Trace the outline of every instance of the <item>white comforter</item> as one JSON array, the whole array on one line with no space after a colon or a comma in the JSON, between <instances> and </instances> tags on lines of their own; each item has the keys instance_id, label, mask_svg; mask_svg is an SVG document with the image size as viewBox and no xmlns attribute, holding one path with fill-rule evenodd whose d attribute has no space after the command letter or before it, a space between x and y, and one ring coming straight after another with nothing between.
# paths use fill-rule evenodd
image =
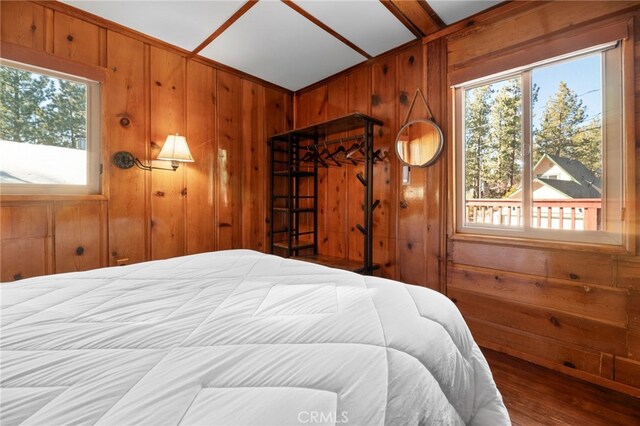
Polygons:
<instances>
[{"instance_id":1,"label":"white comforter","mask_svg":"<svg viewBox=\"0 0 640 426\"><path fill-rule=\"evenodd\" d=\"M455 306L441 294L422 288L246 250L237 250L196 255L128 266L35 278L0 286L2 310L0 392L2 425L26 424L43 425L80 424L121 425L259 424L284 425L346 424L353 425L463 425L509 425L508 415L484 358Z\"/></svg>"}]
</instances>

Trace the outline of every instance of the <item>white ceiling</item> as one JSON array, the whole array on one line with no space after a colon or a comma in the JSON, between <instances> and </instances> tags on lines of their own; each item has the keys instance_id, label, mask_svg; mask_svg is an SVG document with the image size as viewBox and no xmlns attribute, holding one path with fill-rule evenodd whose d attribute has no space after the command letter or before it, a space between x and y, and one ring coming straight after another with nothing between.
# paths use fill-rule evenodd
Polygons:
<instances>
[{"instance_id":1,"label":"white ceiling","mask_svg":"<svg viewBox=\"0 0 640 426\"><path fill-rule=\"evenodd\" d=\"M200 52L201 55L292 90L297 90L352 66L365 60L364 57L280 1L260 1L212 43Z\"/></svg>"},{"instance_id":2,"label":"white ceiling","mask_svg":"<svg viewBox=\"0 0 640 426\"><path fill-rule=\"evenodd\" d=\"M294 91L314 83L366 60L367 58L282 2L275 0L260 0L201 51L200 55ZM245 4L246 0L132 0L61 0L70 5L192 52ZM415 35L378 0L295 0L295 4L336 32L370 56L376 56L415 39ZM427 2L447 25L501 2L485 0L428 0Z\"/></svg>"},{"instance_id":3,"label":"white ceiling","mask_svg":"<svg viewBox=\"0 0 640 426\"><path fill-rule=\"evenodd\" d=\"M449 25L502 2L502 0L427 0L428 3L445 24Z\"/></svg>"}]
</instances>

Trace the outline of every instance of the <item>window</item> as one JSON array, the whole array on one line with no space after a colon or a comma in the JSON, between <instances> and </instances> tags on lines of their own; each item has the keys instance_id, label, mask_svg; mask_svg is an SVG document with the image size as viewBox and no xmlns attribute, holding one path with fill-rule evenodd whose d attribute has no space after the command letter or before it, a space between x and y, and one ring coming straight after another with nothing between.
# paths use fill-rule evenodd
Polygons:
<instances>
[{"instance_id":1,"label":"window","mask_svg":"<svg viewBox=\"0 0 640 426\"><path fill-rule=\"evenodd\" d=\"M2 193L35 194L83 194L98 193L100 189L100 83L3 59L0 63L0 184Z\"/></svg>"},{"instance_id":2,"label":"window","mask_svg":"<svg viewBox=\"0 0 640 426\"><path fill-rule=\"evenodd\" d=\"M457 232L616 245L622 245L623 172L622 95L622 63L621 48L612 43L456 86L457 179L456 222Z\"/></svg>"}]
</instances>

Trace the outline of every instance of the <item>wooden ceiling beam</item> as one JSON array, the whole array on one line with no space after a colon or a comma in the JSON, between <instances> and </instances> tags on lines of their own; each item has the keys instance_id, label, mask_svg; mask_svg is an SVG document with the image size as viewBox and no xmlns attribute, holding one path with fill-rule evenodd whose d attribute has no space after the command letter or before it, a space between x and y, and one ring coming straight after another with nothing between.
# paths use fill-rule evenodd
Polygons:
<instances>
[{"instance_id":1,"label":"wooden ceiling beam","mask_svg":"<svg viewBox=\"0 0 640 426\"><path fill-rule=\"evenodd\" d=\"M407 18L404 14L398 7L395 3L404 3L399 1L385 0L380 0L381 3L411 32L413 33L415 37L420 38L424 37L425 35L412 21Z\"/></svg>"},{"instance_id":2,"label":"wooden ceiling beam","mask_svg":"<svg viewBox=\"0 0 640 426\"><path fill-rule=\"evenodd\" d=\"M362 49L325 24L291 0L282 0L283 3L288 6L331 35L349 47L368 59L372 59L372 56Z\"/></svg>"},{"instance_id":3,"label":"wooden ceiling beam","mask_svg":"<svg viewBox=\"0 0 640 426\"><path fill-rule=\"evenodd\" d=\"M235 13L208 37L190 53L191 57L195 56L218 37L242 16L251 8L256 4L258 0L249 0L241 6Z\"/></svg>"},{"instance_id":4,"label":"wooden ceiling beam","mask_svg":"<svg viewBox=\"0 0 640 426\"><path fill-rule=\"evenodd\" d=\"M446 24L427 2L426 0L417 0L418 5L422 7L429 16L434 24L439 29L445 28L447 26Z\"/></svg>"},{"instance_id":5,"label":"wooden ceiling beam","mask_svg":"<svg viewBox=\"0 0 640 426\"><path fill-rule=\"evenodd\" d=\"M444 23L439 17L424 0L413 0L409 1L405 0L389 0L421 33L422 37L438 31L445 27Z\"/></svg>"}]
</instances>

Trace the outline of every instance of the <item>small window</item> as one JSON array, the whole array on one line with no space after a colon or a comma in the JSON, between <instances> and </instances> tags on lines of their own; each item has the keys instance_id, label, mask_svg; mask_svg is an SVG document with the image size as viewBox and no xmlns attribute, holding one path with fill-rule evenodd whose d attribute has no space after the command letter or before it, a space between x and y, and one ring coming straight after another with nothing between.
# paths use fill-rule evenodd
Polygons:
<instances>
[{"instance_id":1,"label":"small window","mask_svg":"<svg viewBox=\"0 0 640 426\"><path fill-rule=\"evenodd\" d=\"M622 244L623 164L621 48L613 44L565 56L465 84L456 87L457 156L457 232L617 245Z\"/></svg>"},{"instance_id":2,"label":"small window","mask_svg":"<svg viewBox=\"0 0 640 426\"><path fill-rule=\"evenodd\" d=\"M100 83L7 60L1 60L0 65L0 184L2 193L23 194L93 194L100 193Z\"/></svg>"}]
</instances>

